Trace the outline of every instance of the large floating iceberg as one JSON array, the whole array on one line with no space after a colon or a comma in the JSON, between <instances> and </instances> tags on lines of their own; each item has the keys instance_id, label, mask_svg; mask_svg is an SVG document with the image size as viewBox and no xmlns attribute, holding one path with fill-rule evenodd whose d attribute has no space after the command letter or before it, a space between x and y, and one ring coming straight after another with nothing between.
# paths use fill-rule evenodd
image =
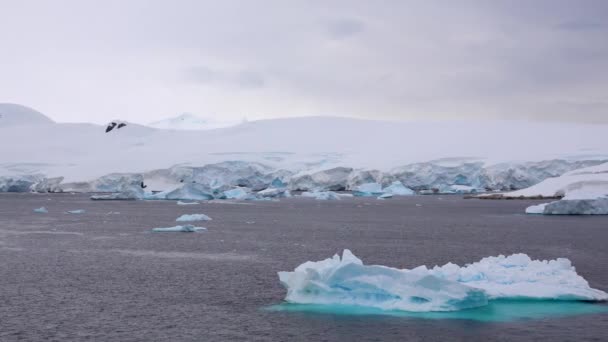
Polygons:
<instances>
[{"instance_id":1,"label":"large floating iceberg","mask_svg":"<svg viewBox=\"0 0 608 342\"><path fill-rule=\"evenodd\" d=\"M292 303L334 305L351 305L377 308L385 310L419 311L452 311L483 306L490 300L504 298L601 301L608 300L608 293L590 288L587 282L578 275L568 259L559 259L548 261L531 260L526 254L485 258L478 262L462 267L450 263L443 266L431 269L421 266L411 270L366 265L349 251L345 250L342 255L316 262L307 262L299 266L292 272L278 272L279 278L287 290L286 301Z\"/></svg>"}]
</instances>

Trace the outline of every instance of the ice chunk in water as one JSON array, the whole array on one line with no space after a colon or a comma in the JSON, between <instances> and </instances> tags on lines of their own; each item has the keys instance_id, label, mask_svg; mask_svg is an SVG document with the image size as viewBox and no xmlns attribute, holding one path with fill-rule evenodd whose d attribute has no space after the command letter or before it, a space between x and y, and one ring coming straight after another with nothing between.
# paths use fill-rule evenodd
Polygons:
<instances>
[{"instance_id":1,"label":"ice chunk in water","mask_svg":"<svg viewBox=\"0 0 608 342\"><path fill-rule=\"evenodd\" d=\"M384 194L391 194L397 196L404 196L415 195L414 191L406 187L399 181L394 181L391 185L383 189Z\"/></svg>"},{"instance_id":2,"label":"ice chunk in water","mask_svg":"<svg viewBox=\"0 0 608 342\"><path fill-rule=\"evenodd\" d=\"M65 213L72 214L81 214L85 213L85 210L81 209L79 209L75 210L68 211Z\"/></svg>"},{"instance_id":3,"label":"ice chunk in water","mask_svg":"<svg viewBox=\"0 0 608 342\"><path fill-rule=\"evenodd\" d=\"M341 196L337 193L330 191L314 191L312 192L304 192L300 195L303 197L309 197L314 198L317 200L340 200Z\"/></svg>"},{"instance_id":4,"label":"ice chunk in water","mask_svg":"<svg viewBox=\"0 0 608 342\"><path fill-rule=\"evenodd\" d=\"M608 300L608 294L600 290L590 288L586 280L578 275L568 259L561 258L549 261L531 260L526 254L515 254L507 257L503 256L485 258L478 262L462 267L449 263L441 267L435 266L432 270L422 266L409 270L378 266L368 266L346 249L341 259L337 254L332 258L316 262L306 262L299 266L292 272L279 272L280 281L287 289L286 301L291 303L333 305L350 305L377 308L385 310L424 311L452 311L487 305L488 300L497 299L571 300L602 301Z\"/></svg>"},{"instance_id":5,"label":"ice chunk in water","mask_svg":"<svg viewBox=\"0 0 608 342\"><path fill-rule=\"evenodd\" d=\"M196 227L192 225L178 225L178 226L163 228L154 228L153 227L152 232L195 232L207 230L206 228L202 227Z\"/></svg>"},{"instance_id":6,"label":"ice chunk in water","mask_svg":"<svg viewBox=\"0 0 608 342\"><path fill-rule=\"evenodd\" d=\"M177 204L178 205L182 206L191 205L197 205L201 203L195 201L191 202L182 201L178 201Z\"/></svg>"},{"instance_id":7,"label":"ice chunk in water","mask_svg":"<svg viewBox=\"0 0 608 342\"><path fill-rule=\"evenodd\" d=\"M449 263L441 267L436 267L431 270L431 274L440 277L459 282L466 285L485 290L492 299L502 298L507 299L522 299L580 300L593 301L608 300L608 294L602 291L590 288L588 283L583 277L579 276L569 260L565 258L558 258L554 260L532 260L528 255L519 253L508 256L487 257L479 261L462 267Z\"/></svg>"},{"instance_id":8,"label":"ice chunk in water","mask_svg":"<svg viewBox=\"0 0 608 342\"><path fill-rule=\"evenodd\" d=\"M358 186L354 189L353 194L354 196L367 197L375 197L383 194L382 187L382 185L378 183L366 183Z\"/></svg>"},{"instance_id":9,"label":"ice chunk in water","mask_svg":"<svg viewBox=\"0 0 608 342\"><path fill-rule=\"evenodd\" d=\"M32 210L36 213L48 213L48 211L45 207L42 207Z\"/></svg>"},{"instance_id":10,"label":"ice chunk in water","mask_svg":"<svg viewBox=\"0 0 608 342\"><path fill-rule=\"evenodd\" d=\"M353 255L349 250L345 250L341 259L337 254L332 258L317 262L307 262L299 266L292 272L279 272L280 281L287 289L286 301L294 303L309 304L328 304L351 305L380 308L386 310L425 311L450 311L487 305L487 297L484 291L463 285L457 282L434 276L426 272L416 272L380 266L371 266L363 265L362 261Z\"/></svg>"},{"instance_id":11,"label":"ice chunk in water","mask_svg":"<svg viewBox=\"0 0 608 342\"><path fill-rule=\"evenodd\" d=\"M210 217L204 214L184 214L176 219L177 222L184 222L203 221L208 221L212 220Z\"/></svg>"}]
</instances>

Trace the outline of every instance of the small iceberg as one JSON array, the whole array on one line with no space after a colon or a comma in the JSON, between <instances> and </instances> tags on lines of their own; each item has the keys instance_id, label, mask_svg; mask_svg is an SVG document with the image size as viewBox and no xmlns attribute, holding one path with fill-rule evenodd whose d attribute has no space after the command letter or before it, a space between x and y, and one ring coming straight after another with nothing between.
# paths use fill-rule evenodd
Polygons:
<instances>
[{"instance_id":1,"label":"small iceberg","mask_svg":"<svg viewBox=\"0 0 608 342\"><path fill-rule=\"evenodd\" d=\"M65 213L72 214L81 214L85 213L85 210L81 209L79 209L75 210L68 211Z\"/></svg>"},{"instance_id":2,"label":"small iceberg","mask_svg":"<svg viewBox=\"0 0 608 342\"><path fill-rule=\"evenodd\" d=\"M314 191L312 192L304 192L300 195L303 197L308 197L313 198L317 200L339 200L342 198L339 194L332 191Z\"/></svg>"},{"instance_id":3,"label":"small iceberg","mask_svg":"<svg viewBox=\"0 0 608 342\"><path fill-rule=\"evenodd\" d=\"M33 210L36 213L48 213L48 210L44 207L39 207L41 208L37 208Z\"/></svg>"},{"instance_id":4,"label":"small iceberg","mask_svg":"<svg viewBox=\"0 0 608 342\"><path fill-rule=\"evenodd\" d=\"M408 196L415 195L414 191L404 186L402 182L400 181L394 181L392 184L382 190L385 194L391 194L395 196Z\"/></svg>"},{"instance_id":5,"label":"small iceberg","mask_svg":"<svg viewBox=\"0 0 608 342\"><path fill-rule=\"evenodd\" d=\"M353 195L359 197L376 197L381 195L384 193L382 189L382 185L378 183L365 183L356 187L353 191Z\"/></svg>"},{"instance_id":6,"label":"small iceberg","mask_svg":"<svg viewBox=\"0 0 608 342\"><path fill-rule=\"evenodd\" d=\"M152 232L194 232L203 231L207 230L207 228L201 227L196 227L192 225L178 225L178 226L163 228L154 228L153 227Z\"/></svg>"},{"instance_id":7,"label":"small iceberg","mask_svg":"<svg viewBox=\"0 0 608 342\"><path fill-rule=\"evenodd\" d=\"M204 214L184 214L176 219L177 222L185 222L204 221L211 221L212 219L208 216Z\"/></svg>"},{"instance_id":8,"label":"small iceberg","mask_svg":"<svg viewBox=\"0 0 608 342\"><path fill-rule=\"evenodd\" d=\"M348 250L344 250L343 255L316 262L308 261L299 266L292 272L278 272L279 279L287 290L286 301L295 304L340 305L372 308L390 311L424 312L437 311L452 311L485 306L492 300L516 300L603 301L608 300L608 294L600 290L592 289L584 278L578 275L568 259L560 258L548 261L531 260L526 254L516 254L509 256L489 257L463 267L451 263L430 269L422 266L410 270L366 265Z\"/></svg>"},{"instance_id":9,"label":"small iceberg","mask_svg":"<svg viewBox=\"0 0 608 342\"><path fill-rule=\"evenodd\" d=\"M177 205L183 206L192 205L197 205L201 203L195 201L191 202L185 201L179 201L178 200Z\"/></svg>"}]
</instances>

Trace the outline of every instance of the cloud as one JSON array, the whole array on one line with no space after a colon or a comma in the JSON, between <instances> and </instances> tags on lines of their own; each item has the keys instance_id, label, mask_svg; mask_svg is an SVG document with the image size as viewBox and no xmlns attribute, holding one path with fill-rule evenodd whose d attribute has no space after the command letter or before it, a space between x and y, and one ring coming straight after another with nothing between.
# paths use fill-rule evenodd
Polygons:
<instances>
[{"instance_id":1,"label":"cloud","mask_svg":"<svg viewBox=\"0 0 608 342\"><path fill-rule=\"evenodd\" d=\"M357 35L365 30L365 25L362 21L355 19L338 19L340 20L335 20L327 24L327 32L329 36L333 39L343 39L351 37Z\"/></svg>"},{"instance_id":2,"label":"cloud","mask_svg":"<svg viewBox=\"0 0 608 342\"><path fill-rule=\"evenodd\" d=\"M245 115L254 118L328 114L374 118L408 119L413 118L530 118L542 120L608 121L605 104L608 85L608 24L608 0L541 0L521 2L470 0L460 2L415 0L374 2L363 0L296 0L292 1L268 0L263 7L258 2L183 0L169 2L141 0L107 0L101 5L93 1L57 0L61 3L30 0L2 1L0 37L4 54L0 54L0 92L3 102L16 102L32 106L60 121L106 121L118 117L137 122L155 121L178 112L221 113L228 119L238 119Z\"/></svg>"},{"instance_id":3,"label":"cloud","mask_svg":"<svg viewBox=\"0 0 608 342\"><path fill-rule=\"evenodd\" d=\"M261 73L250 70L241 70L235 71L217 70L204 66L194 66L186 68L183 72L186 82L202 85L229 87L236 87L244 89L253 89L265 87L266 83L265 77Z\"/></svg>"}]
</instances>

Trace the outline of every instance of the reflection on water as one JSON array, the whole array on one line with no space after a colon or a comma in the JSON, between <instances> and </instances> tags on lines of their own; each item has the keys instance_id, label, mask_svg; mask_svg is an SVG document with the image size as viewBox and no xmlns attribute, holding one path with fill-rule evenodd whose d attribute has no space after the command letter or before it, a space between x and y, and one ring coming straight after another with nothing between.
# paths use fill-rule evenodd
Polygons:
<instances>
[{"instance_id":1,"label":"reflection on water","mask_svg":"<svg viewBox=\"0 0 608 342\"><path fill-rule=\"evenodd\" d=\"M608 313L608 305L595 303L571 301L551 301L497 300L484 307L450 312L418 312L388 311L372 308L338 305L296 304L285 303L264 308L270 311L295 312L309 314L360 315L386 315L394 317L431 319L460 319L487 322L505 322L519 320L527 320L588 314Z\"/></svg>"}]
</instances>

